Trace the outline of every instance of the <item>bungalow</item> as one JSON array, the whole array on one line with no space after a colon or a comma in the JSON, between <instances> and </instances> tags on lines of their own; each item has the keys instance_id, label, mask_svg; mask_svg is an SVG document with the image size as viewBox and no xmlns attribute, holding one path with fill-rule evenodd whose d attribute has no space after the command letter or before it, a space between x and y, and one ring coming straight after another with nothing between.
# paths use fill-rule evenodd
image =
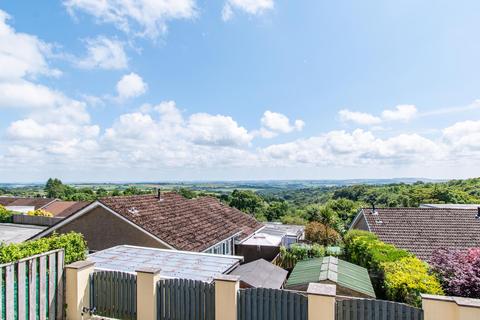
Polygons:
<instances>
[{"instance_id":1,"label":"bungalow","mask_svg":"<svg viewBox=\"0 0 480 320\"><path fill-rule=\"evenodd\" d=\"M380 240L411 252L421 259L428 262L433 252L437 249L464 249L474 247L480 247L480 208L472 209L444 208L365 208L360 210L351 225L350 229L357 229L369 231L377 235Z\"/></svg>"},{"instance_id":2,"label":"bungalow","mask_svg":"<svg viewBox=\"0 0 480 320\"><path fill-rule=\"evenodd\" d=\"M34 237L38 238L48 236L54 232L63 233L74 231L82 233L87 241L90 250L94 251L101 250L120 245L129 245L200 252L233 255L235 243L248 237L258 230L263 226L252 217L236 209L221 203L218 199L211 197L203 197L188 199L174 192L159 193L155 195L146 195L107 197L94 202Z\"/></svg>"}]
</instances>

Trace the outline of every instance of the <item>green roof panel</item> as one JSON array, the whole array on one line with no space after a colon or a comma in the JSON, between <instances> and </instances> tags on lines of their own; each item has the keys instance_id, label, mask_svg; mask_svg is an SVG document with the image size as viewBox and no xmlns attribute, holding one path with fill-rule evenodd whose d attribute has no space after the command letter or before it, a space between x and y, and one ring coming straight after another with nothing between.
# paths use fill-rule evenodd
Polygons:
<instances>
[{"instance_id":1,"label":"green roof panel","mask_svg":"<svg viewBox=\"0 0 480 320\"><path fill-rule=\"evenodd\" d=\"M325 257L323 258L317 258L303 261L299 261L296 265L287 281L286 288L290 287L308 284L311 282L319 282L328 280L349 289L375 298L375 294L367 269L362 267L339 259L334 257Z\"/></svg>"}]
</instances>

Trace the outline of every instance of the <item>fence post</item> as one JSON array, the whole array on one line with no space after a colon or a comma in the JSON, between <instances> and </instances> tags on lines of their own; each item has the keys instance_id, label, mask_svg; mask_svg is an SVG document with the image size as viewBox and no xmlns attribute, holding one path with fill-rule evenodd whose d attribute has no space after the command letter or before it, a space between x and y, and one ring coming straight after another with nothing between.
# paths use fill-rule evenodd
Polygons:
<instances>
[{"instance_id":1,"label":"fence post","mask_svg":"<svg viewBox=\"0 0 480 320\"><path fill-rule=\"evenodd\" d=\"M66 290L65 302L67 306L66 311L66 316L67 320L79 320L84 319L82 315L84 307L90 308L90 295L89 276L94 270L94 262L88 261L77 261L65 267L66 271L66 285L65 292Z\"/></svg>"},{"instance_id":2,"label":"fence post","mask_svg":"<svg viewBox=\"0 0 480 320\"><path fill-rule=\"evenodd\" d=\"M237 320L237 295L239 288L239 276L229 275L219 275L214 279L215 283L215 319L228 320Z\"/></svg>"},{"instance_id":3,"label":"fence post","mask_svg":"<svg viewBox=\"0 0 480 320\"><path fill-rule=\"evenodd\" d=\"M154 268L143 267L136 270L137 278L137 319L148 320L157 320L157 288L156 284L160 278L160 269Z\"/></svg>"},{"instance_id":4,"label":"fence post","mask_svg":"<svg viewBox=\"0 0 480 320\"><path fill-rule=\"evenodd\" d=\"M336 290L336 285L315 283L310 283L307 290L308 298L308 320L335 320L335 316L336 306L335 302Z\"/></svg>"}]
</instances>

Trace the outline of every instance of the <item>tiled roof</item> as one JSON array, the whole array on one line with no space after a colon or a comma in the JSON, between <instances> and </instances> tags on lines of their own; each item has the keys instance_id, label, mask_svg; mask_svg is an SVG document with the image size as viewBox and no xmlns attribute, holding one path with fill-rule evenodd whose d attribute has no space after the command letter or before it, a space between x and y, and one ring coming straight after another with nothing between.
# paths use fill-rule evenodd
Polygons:
<instances>
[{"instance_id":1,"label":"tiled roof","mask_svg":"<svg viewBox=\"0 0 480 320\"><path fill-rule=\"evenodd\" d=\"M176 193L169 192L161 194L161 201L154 195L111 197L104 198L99 201L106 206L177 249L191 251L203 251L217 243L239 233L242 240L263 226L250 216L234 208L228 206L213 197L203 197L188 199Z\"/></svg>"},{"instance_id":2,"label":"tiled roof","mask_svg":"<svg viewBox=\"0 0 480 320\"><path fill-rule=\"evenodd\" d=\"M43 207L53 201L55 201L56 200L51 198L31 197L0 197L0 205L5 206L32 206L36 208L34 209L38 209Z\"/></svg>"},{"instance_id":3,"label":"tiled roof","mask_svg":"<svg viewBox=\"0 0 480 320\"><path fill-rule=\"evenodd\" d=\"M478 212L478 209L450 209L428 208L380 208L376 209L376 214L372 214L372 208L362 210L368 224L371 232L377 234L382 241L393 244L399 248L405 249L411 252L421 259L428 261L433 251L440 248L463 249L473 247L480 247L480 219L475 218Z\"/></svg>"},{"instance_id":4,"label":"tiled roof","mask_svg":"<svg viewBox=\"0 0 480 320\"><path fill-rule=\"evenodd\" d=\"M82 209L92 202L84 201L65 201L57 200L47 205L43 209L53 214L53 216L60 218L64 218Z\"/></svg>"}]
</instances>

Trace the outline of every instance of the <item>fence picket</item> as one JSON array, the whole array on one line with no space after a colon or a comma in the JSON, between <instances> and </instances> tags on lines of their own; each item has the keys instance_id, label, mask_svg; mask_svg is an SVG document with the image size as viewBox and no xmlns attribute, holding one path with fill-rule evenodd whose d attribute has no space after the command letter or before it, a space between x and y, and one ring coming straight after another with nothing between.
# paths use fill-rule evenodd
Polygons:
<instances>
[{"instance_id":1,"label":"fence picket","mask_svg":"<svg viewBox=\"0 0 480 320\"><path fill-rule=\"evenodd\" d=\"M6 300L5 304L6 308L6 320L14 320L14 280L15 282L14 277L15 277L14 272L14 266L15 265L11 264L7 266L6 267L6 274L5 278L6 284L6 291L5 289L6 295Z\"/></svg>"},{"instance_id":2,"label":"fence picket","mask_svg":"<svg viewBox=\"0 0 480 320\"><path fill-rule=\"evenodd\" d=\"M3 317L3 297L3 278L4 270L5 268L0 266L0 317Z\"/></svg>"}]
</instances>

